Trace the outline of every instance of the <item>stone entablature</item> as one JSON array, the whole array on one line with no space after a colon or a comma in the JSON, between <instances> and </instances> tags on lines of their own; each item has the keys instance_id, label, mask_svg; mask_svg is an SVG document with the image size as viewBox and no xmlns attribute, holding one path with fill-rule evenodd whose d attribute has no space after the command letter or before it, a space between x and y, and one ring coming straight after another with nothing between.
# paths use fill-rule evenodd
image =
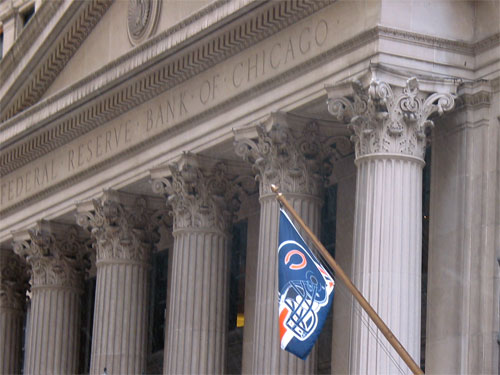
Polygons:
<instances>
[{"instance_id":1,"label":"stone entablature","mask_svg":"<svg viewBox=\"0 0 500 375\"><path fill-rule=\"evenodd\" d=\"M176 72L174 68L167 68L147 76L132 85L106 95L102 95L109 83L117 84L122 77L140 69L148 59L158 58L157 53L167 53L168 49L162 52L156 48L154 53L148 49L167 36L163 34L145 44L145 50L134 51L85 79L13 119L6 122L4 126L11 129L0 135L4 144L8 144L26 130L33 130L33 126L40 127L50 126L28 140L4 149L1 159L0 172L3 176L55 148L63 145L76 135L80 135L117 116L125 106L130 108L189 78L230 55L241 51L229 39L219 34L205 46L205 50L210 51L210 45L221 38L229 41L227 47L218 52L214 50L195 64L197 54L193 52L185 56L179 56L180 61L172 61L171 67L193 61ZM215 99L219 92L228 92L227 99L251 87L245 79L246 73L261 75L254 83L261 83L263 78L270 78L292 66L302 57L313 57L318 52L323 52L322 59L334 55L340 55L377 39L385 39L393 42L412 43L424 48L448 50L464 55L468 61L474 53L494 44L497 39L493 36L486 41L474 44L443 39L378 26L338 45L330 35L334 26L323 22L296 29L296 37L275 42L267 49L255 54L255 69L251 52L248 61L242 60L235 63L225 76L217 72L200 78L201 85L193 90L176 90L165 98L163 112L162 131L182 123L189 118L194 118L221 101ZM80 112L48 125L49 121L60 111L74 106L94 95L99 97L99 102L90 107L81 106ZM273 33L269 32L250 37L247 43L241 43L245 48ZM150 127L147 119L139 119L141 129ZM159 117L157 108L150 108L153 116ZM222 86L225 81L232 82L232 87ZM258 64L267 59L267 68ZM198 99L193 103L187 103L194 98ZM170 120L165 118L169 110Z\"/></svg>"},{"instance_id":2,"label":"stone entablature","mask_svg":"<svg viewBox=\"0 0 500 375\"><path fill-rule=\"evenodd\" d=\"M52 129L45 129L36 138L39 143L47 143L58 146L68 141L64 134L70 132L72 137L86 132L122 113L124 107L128 108L133 107L185 81L193 76L278 32L283 28L309 15L328 4L328 2L305 0L301 7L293 3L285 6L285 2L274 2L256 9L241 23L223 29L202 42L197 48L180 53L178 51L188 39L194 37L208 27L248 6L247 2L217 2L171 29L144 43L140 48L129 53L43 102L28 109L14 119L6 120L3 126L6 131L0 134L0 142L7 144L29 129L40 128L44 125ZM98 98L98 103L90 107L80 108L78 113L49 125L50 117L66 108L88 101L91 97ZM4 165L8 160L11 165L14 158L7 156L14 152L18 163L25 152L22 147L15 147L15 151L10 149L0 155L1 164L0 171L5 174ZM132 75L138 76L147 65L161 60L160 66L132 83L128 78ZM32 145L28 142L28 153L36 153L33 146L39 151L39 144ZM109 86L123 85L120 89L109 92ZM320 30L319 38L324 41L324 30ZM209 88L207 96L213 95ZM47 137L52 138L50 142L46 142Z\"/></svg>"}]
</instances>

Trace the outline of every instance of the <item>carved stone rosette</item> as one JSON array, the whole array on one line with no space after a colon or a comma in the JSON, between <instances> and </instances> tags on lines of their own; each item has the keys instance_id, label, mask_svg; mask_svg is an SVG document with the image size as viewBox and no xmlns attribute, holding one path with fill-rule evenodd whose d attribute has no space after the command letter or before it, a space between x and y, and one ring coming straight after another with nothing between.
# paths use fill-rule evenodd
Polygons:
<instances>
[{"instance_id":1,"label":"carved stone rosette","mask_svg":"<svg viewBox=\"0 0 500 375\"><path fill-rule=\"evenodd\" d=\"M26 290L28 286L28 276L26 266L18 256L16 256L11 250L0 248L0 308L9 308L17 310L22 310L24 307L24 303L26 294Z\"/></svg>"},{"instance_id":2,"label":"carved stone rosette","mask_svg":"<svg viewBox=\"0 0 500 375\"><path fill-rule=\"evenodd\" d=\"M158 0L129 0L127 16L127 30L129 39L134 46L142 42L152 35L157 25L162 1Z\"/></svg>"},{"instance_id":3,"label":"carved stone rosette","mask_svg":"<svg viewBox=\"0 0 500 375\"><path fill-rule=\"evenodd\" d=\"M352 97L332 98L328 99L328 110L337 120L349 123L354 132L353 139L357 158L372 154L398 154L411 156L423 160L426 146L426 130L434 125L430 117L436 113L440 115L454 108L454 99L452 95L447 93L440 94L435 93L428 96L420 91L417 79L413 77L407 80L405 88L392 88L388 83L372 80L367 90L357 81L352 83Z\"/></svg>"},{"instance_id":4,"label":"carved stone rosette","mask_svg":"<svg viewBox=\"0 0 500 375\"><path fill-rule=\"evenodd\" d=\"M185 153L179 162L173 163L168 167L172 177L153 179L152 188L155 193L162 194L167 197L167 205L172 208L174 220L174 232L183 229L216 229L224 233L228 231L234 214L240 207L239 195L247 192L243 186L248 183L243 176L232 178L228 175L227 165L222 162L217 162L213 168L202 167L198 158L190 153Z\"/></svg>"},{"instance_id":5,"label":"carved stone rosette","mask_svg":"<svg viewBox=\"0 0 500 375\"><path fill-rule=\"evenodd\" d=\"M92 200L92 209L77 214L77 223L90 233L95 242L93 246L96 248L96 262L108 260L125 260L149 263L151 249L154 238L154 227L152 217L152 210L148 209L145 200L141 197L137 198L133 204L124 204L111 192L107 192L101 200Z\"/></svg>"},{"instance_id":6,"label":"carved stone rosette","mask_svg":"<svg viewBox=\"0 0 500 375\"><path fill-rule=\"evenodd\" d=\"M307 194L314 196L320 196L328 175L332 172L332 162L350 148L349 141L344 137L333 137L329 138L322 136L316 123L310 123L302 127L301 131L293 131L282 113L273 113L268 120L273 123L270 130L266 131L266 123L257 126L258 139L243 139L235 142L235 152L246 161L251 163L260 183L260 196L272 194L270 187L272 183L280 186L282 192Z\"/></svg>"},{"instance_id":7,"label":"carved stone rosette","mask_svg":"<svg viewBox=\"0 0 500 375\"><path fill-rule=\"evenodd\" d=\"M41 225L35 229L28 231L29 239L14 242L14 251L20 256L25 258L30 267L31 280L30 281L32 287L53 286L71 287L81 289L83 280L84 272L90 265L88 258L88 253L85 245L78 237L77 232L77 228L69 225L64 233L57 233Z\"/></svg>"}]
</instances>

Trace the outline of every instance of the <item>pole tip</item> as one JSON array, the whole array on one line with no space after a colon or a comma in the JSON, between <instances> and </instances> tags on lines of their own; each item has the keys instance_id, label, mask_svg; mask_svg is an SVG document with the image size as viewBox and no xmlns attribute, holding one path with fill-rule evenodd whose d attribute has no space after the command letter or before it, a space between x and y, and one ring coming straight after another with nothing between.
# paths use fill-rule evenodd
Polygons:
<instances>
[{"instance_id":1,"label":"pole tip","mask_svg":"<svg viewBox=\"0 0 500 375\"><path fill-rule=\"evenodd\" d=\"M275 184L271 184L271 188L272 192L276 193L280 192L278 190L278 188Z\"/></svg>"}]
</instances>

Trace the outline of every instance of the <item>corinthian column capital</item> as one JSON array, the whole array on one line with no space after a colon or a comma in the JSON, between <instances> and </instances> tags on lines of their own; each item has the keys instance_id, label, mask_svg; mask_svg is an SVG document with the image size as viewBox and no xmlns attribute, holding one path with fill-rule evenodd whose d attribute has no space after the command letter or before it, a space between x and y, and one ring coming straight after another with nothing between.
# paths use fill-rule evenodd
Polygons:
<instances>
[{"instance_id":1,"label":"corinthian column capital","mask_svg":"<svg viewBox=\"0 0 500 375\"><path fill-rule=\"evenodd\" d=\"M332 170L333 160L350 153L350 145L347 138L340 136L327 137L320 132L318 124L314 122L304 123L298 123L291 120L286 114L278 112L270 115L268 119L256 126L257 138L247 137L244 130L235 134L235 152L246 161L251 163L260 183L260 192L261 196L273 193L270 188L271 184L279 185L282 191L292 193L301 193L320 197L326 179Z\"/></svg>"},{"instance_id":2,"label":"corinthian column capital","mask_svg":"<svg viewBox=\"0 0 500 375\"><path fill-rule=\"evenodd\" d=\"M152 188L155 193L165 195L167 199L167 205L172 209L174 220L174 230L188 229L206 229L211 230L216 229L226 233L232 222L234 213L239 209L241 194L250 194L256 183L248 176L236 176L230 173L227 163L213 161L185 152L178 162L170 164L167 169L161 168L152 171Z\"/></svg>"},{"instance_id":3,"label":"corinthian column capital","mask_svg":"<svg viewBox=\"0 0 500 375\"><path fill-rule=\"evenodd\" d=\"M31 287L52 286L59 286L76 288L80 289L82 286L84 272L90 265L88 250L84 240L79 238L76 226L61 225L42 221L37 224L35 228L15 234L14 238L14 249L15 253L24 258L30 267L29 271L31 275Z\"/></svg>"},{"instance_id":4,"label":"corinthian column capital","mask_svg":"<svg viewBox=\"0 0 500 375\"><path fill-rule=\"evenodd\" d=\"M78 224L91 234L96 250L96 262L104 261L123 260L142 262L149 262L151 247L156 238L155 229L154 210L145 198L109 190L104 192L103 197L79 205L76 220Z\"/></svg>"},{"instance_id":5,"label":"corinthian column capital","mask_svg":"<svg viewBox=\"0 0 500 375\"><path fill-rule=\"evenodd\" d=\"M23 309L27 286L28 276L26 266L19 257L14 254L10 249L0 248L0 308L9 308L19 310Z\"/></svg>"},{"instance_id":6,"label":"corinthian column capital","mask_svg":"<svg viewBox=\"0 0 500 375\"><path fill-rule=\"evenodd\" d=\"M432 116L436 114L441 115L445 112L454 109L454 97L448 93L434 93L429 95L419 90L419 84L417 79L413 77L407 80L405 87L394 87L385 82L373 79L366 89L358 80L351 83L352 95L345 97L337 97L337 86L327 87L329 97L328 102L328 110L337 120L349 123L355 134L351 137L355 144L356 158L372 154L396 154L412 156L423 160L426 146L426 129L433 127Z\"/></svg>"}]
</instances>

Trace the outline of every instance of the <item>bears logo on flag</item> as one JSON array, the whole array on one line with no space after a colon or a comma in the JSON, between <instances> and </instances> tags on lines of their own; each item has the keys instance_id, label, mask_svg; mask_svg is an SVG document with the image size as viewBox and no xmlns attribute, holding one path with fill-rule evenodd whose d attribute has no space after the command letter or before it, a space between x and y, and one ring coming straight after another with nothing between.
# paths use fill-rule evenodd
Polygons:
<instances>
[{"instance_id":1,"label":"bears logo on flag","mask_svg":"<svg viewBox=\"0 0 500 375\"><path fill-rule=\"evenodd\" d=\"M280 220L280 244L278 248L279 276L279 319L281 347L293 353L303 359L307 357L322 327L333 298L334 281L317 260L293 226L283 211Z\"/></svg>"}]
</instances>

